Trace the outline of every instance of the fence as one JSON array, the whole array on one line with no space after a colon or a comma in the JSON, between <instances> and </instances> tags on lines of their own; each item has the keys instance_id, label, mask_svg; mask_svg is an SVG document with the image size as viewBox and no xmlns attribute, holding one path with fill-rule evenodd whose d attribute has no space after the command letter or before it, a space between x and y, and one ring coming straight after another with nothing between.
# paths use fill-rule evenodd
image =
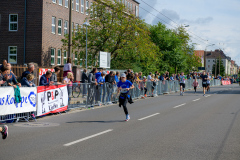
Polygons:
<instances>
[{"instance_id":1,"label":"fence","mask_svg":"<svg viewBox=\"0 0 240 160\"><path fill-rule=\"evenodd\" d=\"M68 106L68 108L79 108L83 107L86 108L91 106L100 105L106 105L119 102L118 101L117 89L117 85L115 84L104 83L103 85L97 85L86 83L74 83L72 87L72 93L70 96L70 100ZM132 97L132 99L136 99L153 96L153 97L165 94L173 93L174 92L178 92L180 88L179 86L180 86L178 81L156 81L155 83L153 82L149 82L133 83L134 87L134 89L130 90L130 94ZM194 89L192 85L194 80L186 80L186 85L185 90L189 90ZM211 87L212 86L217 86L221 85L221 84L220 80L215 79L210 82ZM201 89L202 85L202 80L198 80L199 86Z\"/></svg>"}]
</instances>

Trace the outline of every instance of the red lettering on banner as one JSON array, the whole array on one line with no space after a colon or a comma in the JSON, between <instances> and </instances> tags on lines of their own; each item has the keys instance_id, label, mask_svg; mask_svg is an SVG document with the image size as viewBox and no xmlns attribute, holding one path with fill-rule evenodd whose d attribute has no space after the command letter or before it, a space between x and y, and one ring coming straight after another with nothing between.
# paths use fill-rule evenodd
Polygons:
<instances>
[{"instance_id":1,"label":"red lettering on banner","mask_svg":"<svg viewBox=\"0 0 240 160\"><path fill-rule=\"evenodd\" d=\"M52 98L53 101L54 99L53 91L51 92Z\"/></svg>"}]
</instances>

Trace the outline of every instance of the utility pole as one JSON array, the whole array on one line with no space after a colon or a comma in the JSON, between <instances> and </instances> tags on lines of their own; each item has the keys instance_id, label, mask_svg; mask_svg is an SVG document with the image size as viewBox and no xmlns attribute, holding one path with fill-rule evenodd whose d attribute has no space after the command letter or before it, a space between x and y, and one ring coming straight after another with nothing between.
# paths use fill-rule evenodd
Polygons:
<instances>
[{"instance_id":1,"label":"utility pole","mask_svg":"<svg viewBox=\"0 0 240 160\"><path fill-rule=\"evenodd\" d=\"M216 63L217 59L215 57L215 77L217 77L217 61Z\"/></svg>"},{"instance_id":2,"label":"utility pole","mask_svg":"<svg viewBox=\"0 0 240 160\"><path fill-rule=\"evenodd\" d=\"M220 54L219 56L219 75L220 73ZM221 76L223 76L222 74Z\"/></svg>"},{"instance_id":3,"label":"utility pole","mask_svg":"<svg viewBox=\"0 0 240 160\"><path fill-rule=\"evenodd\" d=\"M72 46L72 0L68 0L69 2L68 1L69 5L69 31L68 46L68 58L71 58ZM73 63L73 58L72 60L72 65Z\"/></svg>"}]
</instances>

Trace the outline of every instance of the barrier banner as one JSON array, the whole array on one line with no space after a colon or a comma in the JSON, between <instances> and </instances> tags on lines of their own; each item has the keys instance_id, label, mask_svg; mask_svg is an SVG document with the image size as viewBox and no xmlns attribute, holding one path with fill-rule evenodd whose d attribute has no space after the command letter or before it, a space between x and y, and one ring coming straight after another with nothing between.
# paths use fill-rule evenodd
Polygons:
<instances>
[{"instance_id":1,"label":"barrier banner","mask_svg":"<svg viewBox=\"0 0 240 160\"><path fill-rule=\"evenodd\" d=\"M30 112L36 111L36 102L37 98L36 95L37 91L36 87L20 87L20 92L22 100L19 104L15 102L14 89L13 87L0 87L0 115L4 115L21 113Z\"/></svg>"},{"instance_id":2,"label":"barrier banner","mask_svg":"<svg viewBox=\"0 0 240 160\"><path fill-rule=\"evenodd\" d=\"M68 95L67 86L65 85L58 85L54 86L38 86L37 89L38 97L38 101L37 116L39 116L46 115L50 113L54 113L61 112L67 110L68 104Z\"/></svg>"},{"instance_id":3,"label":"barrier banner","mask_svg":"<svg viewBox=\"0 0 240 160\"><path fill-rule=\"evenodd\" d=\"M230 85L231 84L230 80L222 80L222 85Z\"/></svg>"}]
</instances>

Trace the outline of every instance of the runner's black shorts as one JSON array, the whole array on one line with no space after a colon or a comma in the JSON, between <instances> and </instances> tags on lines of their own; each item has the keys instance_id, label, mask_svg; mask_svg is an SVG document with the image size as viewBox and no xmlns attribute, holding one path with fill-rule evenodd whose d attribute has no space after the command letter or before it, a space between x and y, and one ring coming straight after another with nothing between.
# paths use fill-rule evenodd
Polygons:
<instances>
[{"instance_id":1,"label":"runner's black shorts","mask_svg":"<svg viewBox=\"0 0 240 160\"><path fill-rule=\"evenodd\" d=\"M207 87L207 83L202 83L202 87L206 88Z\"/></svg>"},{"instance_id":2,"label":"runner's black shorts","mask_svg":"<svg viewBox=\"0 0 240 160\"><path fill-rule=\"evenodd\" d=\"M181 85L184 90L185 88L185 83L180 83L180 87Z\"/></svg>"},{"instance_id":3,"label":"runner's black shorts","mask_svg":"<svg viewBox=\"0 0 240 160\"><path fill-rule=\"evenodd\" d=\"M209 84L207 84L207 87L211 85Z\"/></svg>"}]
</instances>

